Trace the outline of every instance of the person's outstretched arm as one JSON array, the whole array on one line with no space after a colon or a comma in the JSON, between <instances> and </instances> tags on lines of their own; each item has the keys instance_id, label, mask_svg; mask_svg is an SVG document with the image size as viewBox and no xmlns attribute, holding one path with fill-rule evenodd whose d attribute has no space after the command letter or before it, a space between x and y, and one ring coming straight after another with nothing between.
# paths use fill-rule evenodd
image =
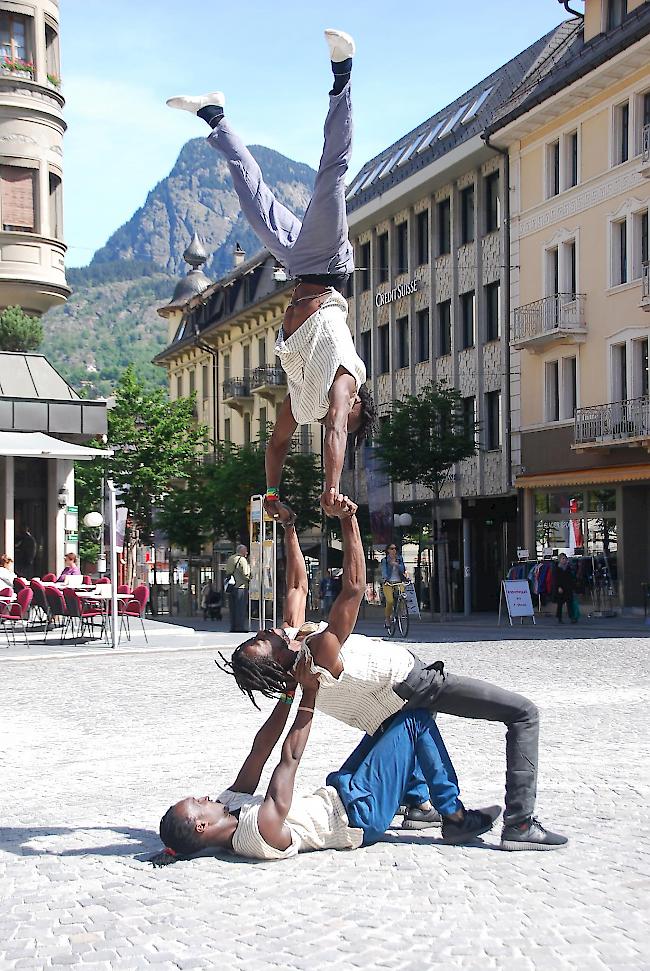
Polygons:
<instances>
[{"instance_id":1,"label":"person's outstretched arm","mask_svg":"<svg viewBox=\"0 0 650 971\"><path fill-rule=\"evenodd\" d=\"M272 489L279 490L285 461L290 447L291 439L298 426L291 411L290 397L288 394L280 407L273 430L265 451L266 486L267 490ZM266 500L265 508L271 516L278 512L277 503Z\"/></svg>"},{"instance_id":2,"label":"person's outstretched arm","mask_svg":"<svg viewBox=\"0 0 650 971\"><path fill-rule=\"evenodd\" d=\"M288 627L300 627L305 621L306 602L308 593L308 582L306 564L299 542L297 531L294 525L285 526L286 580L287 588L283 620Z\"/></svg>"},{"instance_id":3,"label":"person's outstretched arm","mask_svg":"<svg viewBox=\"0 0 650 971\"><path fill-rule=\"evenodd\" d=\"M291 701L287 694L287 701L279 700L270 715L256 734L250 753L246 758L233 784L228 787L231 791L243 793L255 793L263 770L285 727L291 708Z\"/></svg>"},{"instance_id":4,"label":"person's outstretched arm","mask_svg":"<svg viewBox=\"0 0 650 971\"><path fill-rule=\"evenodd\" d=\"M356 382L353 376L340 367L329 392L330 405L324 420L325 431L324 440L324 460L325 482L320 504L331 516L329 499L332 488L336 494L340 492L340 480L344 464L348 433L347 430L350 411L357 393Z\"/></svg>"},{"instance_id":5,"label":"person's outstretched arm","mask_svg":"<svg viewBox=\"0 0 650 971\"><path fill-rule=\"evenodd\" d=\"M284 741L280 761L272 775L264 802L260 808L258 816L258 826L261 835L269 845L281 850L287 849L291 844L291 834L285 823L293 797L296 773L309 737L318 687L318 679L309 673L306 663L303 659L298 675L303 685L302 696L295 720Z\"/></svg>"}]
</instances>

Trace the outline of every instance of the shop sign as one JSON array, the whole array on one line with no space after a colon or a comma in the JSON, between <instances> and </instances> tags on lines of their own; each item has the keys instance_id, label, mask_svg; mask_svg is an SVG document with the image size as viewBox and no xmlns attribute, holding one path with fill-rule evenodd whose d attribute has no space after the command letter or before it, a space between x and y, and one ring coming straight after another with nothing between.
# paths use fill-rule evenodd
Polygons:
<instances>
[{"instance_id":1,"label":"shop sign","mask_svg":"<svg viewBox=\"0 0 650 971\"><path fill-rule=\"evenodd\" d=\"M513 618L518 617L523 621L523 617L530 617L535 625L534 610L528 580L502 580L499 607L499 624L501 620L502 604L504 596L511 627Z\"/></svg>"},{"instance_id":2,"label":"shop sign","mask_svg":"<svg viewBox=\"0 0 650 971\"><path fill-rule=\"evenodd\" d=\"M414 278L406 283L398 285L390 290L376 294L375 299L375 303L377 308L387 305L396 300L398 300L417 292L419 285L419 278Z\"/></svg>"}]
</instances>

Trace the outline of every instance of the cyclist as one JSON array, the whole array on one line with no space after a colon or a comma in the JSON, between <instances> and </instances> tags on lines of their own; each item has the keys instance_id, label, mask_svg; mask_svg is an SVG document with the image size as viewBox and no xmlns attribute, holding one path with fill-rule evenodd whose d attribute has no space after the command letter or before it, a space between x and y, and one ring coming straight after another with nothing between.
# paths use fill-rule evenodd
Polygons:
<instances>
[{"instance_id":1,"label":"cyclist","mask_svg":"<svg viewBox=\"0 0 650 971\"><path fill-rule=\"evenodd\" d=\"M385 628L389 630L394 606L394 592L396 586L400 592L404 592L404 583L410 582L410 578L407 573L402 555L398 550L395 543L391 543L386 549L384 557L381 562L381 570L383 589L385 600Z\"/></svg>"}]
</instances>

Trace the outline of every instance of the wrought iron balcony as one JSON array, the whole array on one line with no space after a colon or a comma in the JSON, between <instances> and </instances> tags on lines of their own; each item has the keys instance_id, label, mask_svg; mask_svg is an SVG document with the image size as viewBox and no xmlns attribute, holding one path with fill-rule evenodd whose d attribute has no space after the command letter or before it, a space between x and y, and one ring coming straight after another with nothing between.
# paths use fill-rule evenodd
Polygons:
<instances>
[{"instance_id":1,"label":"wrought iron balcony","mask_svg":"<svg viewBox=\"0 0 650 971\"><path fill-rule=\"evenodd\" d=\"M642 135L641 166L640 172L643 176L650 179L650 124L643 126Z\"/></svg>"},{"instance_id":2,"label":"wrought iron balcony","mask_svg":"<svg viewBox=\"0 0 650 971\"><path fill-rule=\"evenodd\" d=\"M285 395L287 385L285 373L281 367L277 367L266 365L258 367L253 370L250 385L252 391L270 399L276 399Z\"/></svg>"},{"instance_id":3,"label":"wrought iron balcony","mask_svg":"<svg viewBox=\"0 0 650 971\"><path fill-rule=\"evenodd\" d=\"M515 309L514 314L512 344L517 347L529 349L534 351L543 349L551 343L561 340L571 342L579 342L585 339L587 332L585 316L585 294L559 293L541 299Z\"/></svg>"},{"instance_id":4,"label":"wrought iron balcony","mask_svg":"<svg viewBox=\"0 0 650 971\"><path fill-rule=\"evenodd\" d=\"M598 446L627 445L640 445L647 447L650 442L650 396L646 396L577 409L575 420L575 440L574 449L579 450Z\"/></svg>"},{"instance_id":5,"label":"wrought iron balcony","mask_svg":"<svg viewBox=\"0 0 650 971\"><path fill-rule=\"evenodd\" d=\"M244 402L251 399L252 395L249 378L247 376L243 378L230 378L224 381L222 386L224 402L237 409L243 406Z\"/></svg>"},{"instance_id":6,"label":"wrought iron balcony","mask_svg":"<svg viewBox=\"0 0 650 971\"><path fill-rule=\"evenodd\" d=\"M643 310L650 311L650 263L646 261L642 266L642 293L641 306Z\"/></svg>"}]
</instances>

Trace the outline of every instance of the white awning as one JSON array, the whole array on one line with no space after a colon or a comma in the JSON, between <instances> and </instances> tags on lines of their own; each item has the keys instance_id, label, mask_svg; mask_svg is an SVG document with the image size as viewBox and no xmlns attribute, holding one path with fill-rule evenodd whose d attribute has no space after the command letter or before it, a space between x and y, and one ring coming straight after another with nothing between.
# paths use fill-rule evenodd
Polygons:
<instances>
[{"instance_id":1,"label":"white awning","mask_svg":"<svg viewBox=\"0 0 650 971\"><path fill-rule=\"evenodd\" d=\"M90 460L100 457L106 457L113 454L112 449L99 449L68 443L47 435L41 432L16 432L0 431L0 455L5 456L83 460Z\"/></svg>"}]
</instances>

